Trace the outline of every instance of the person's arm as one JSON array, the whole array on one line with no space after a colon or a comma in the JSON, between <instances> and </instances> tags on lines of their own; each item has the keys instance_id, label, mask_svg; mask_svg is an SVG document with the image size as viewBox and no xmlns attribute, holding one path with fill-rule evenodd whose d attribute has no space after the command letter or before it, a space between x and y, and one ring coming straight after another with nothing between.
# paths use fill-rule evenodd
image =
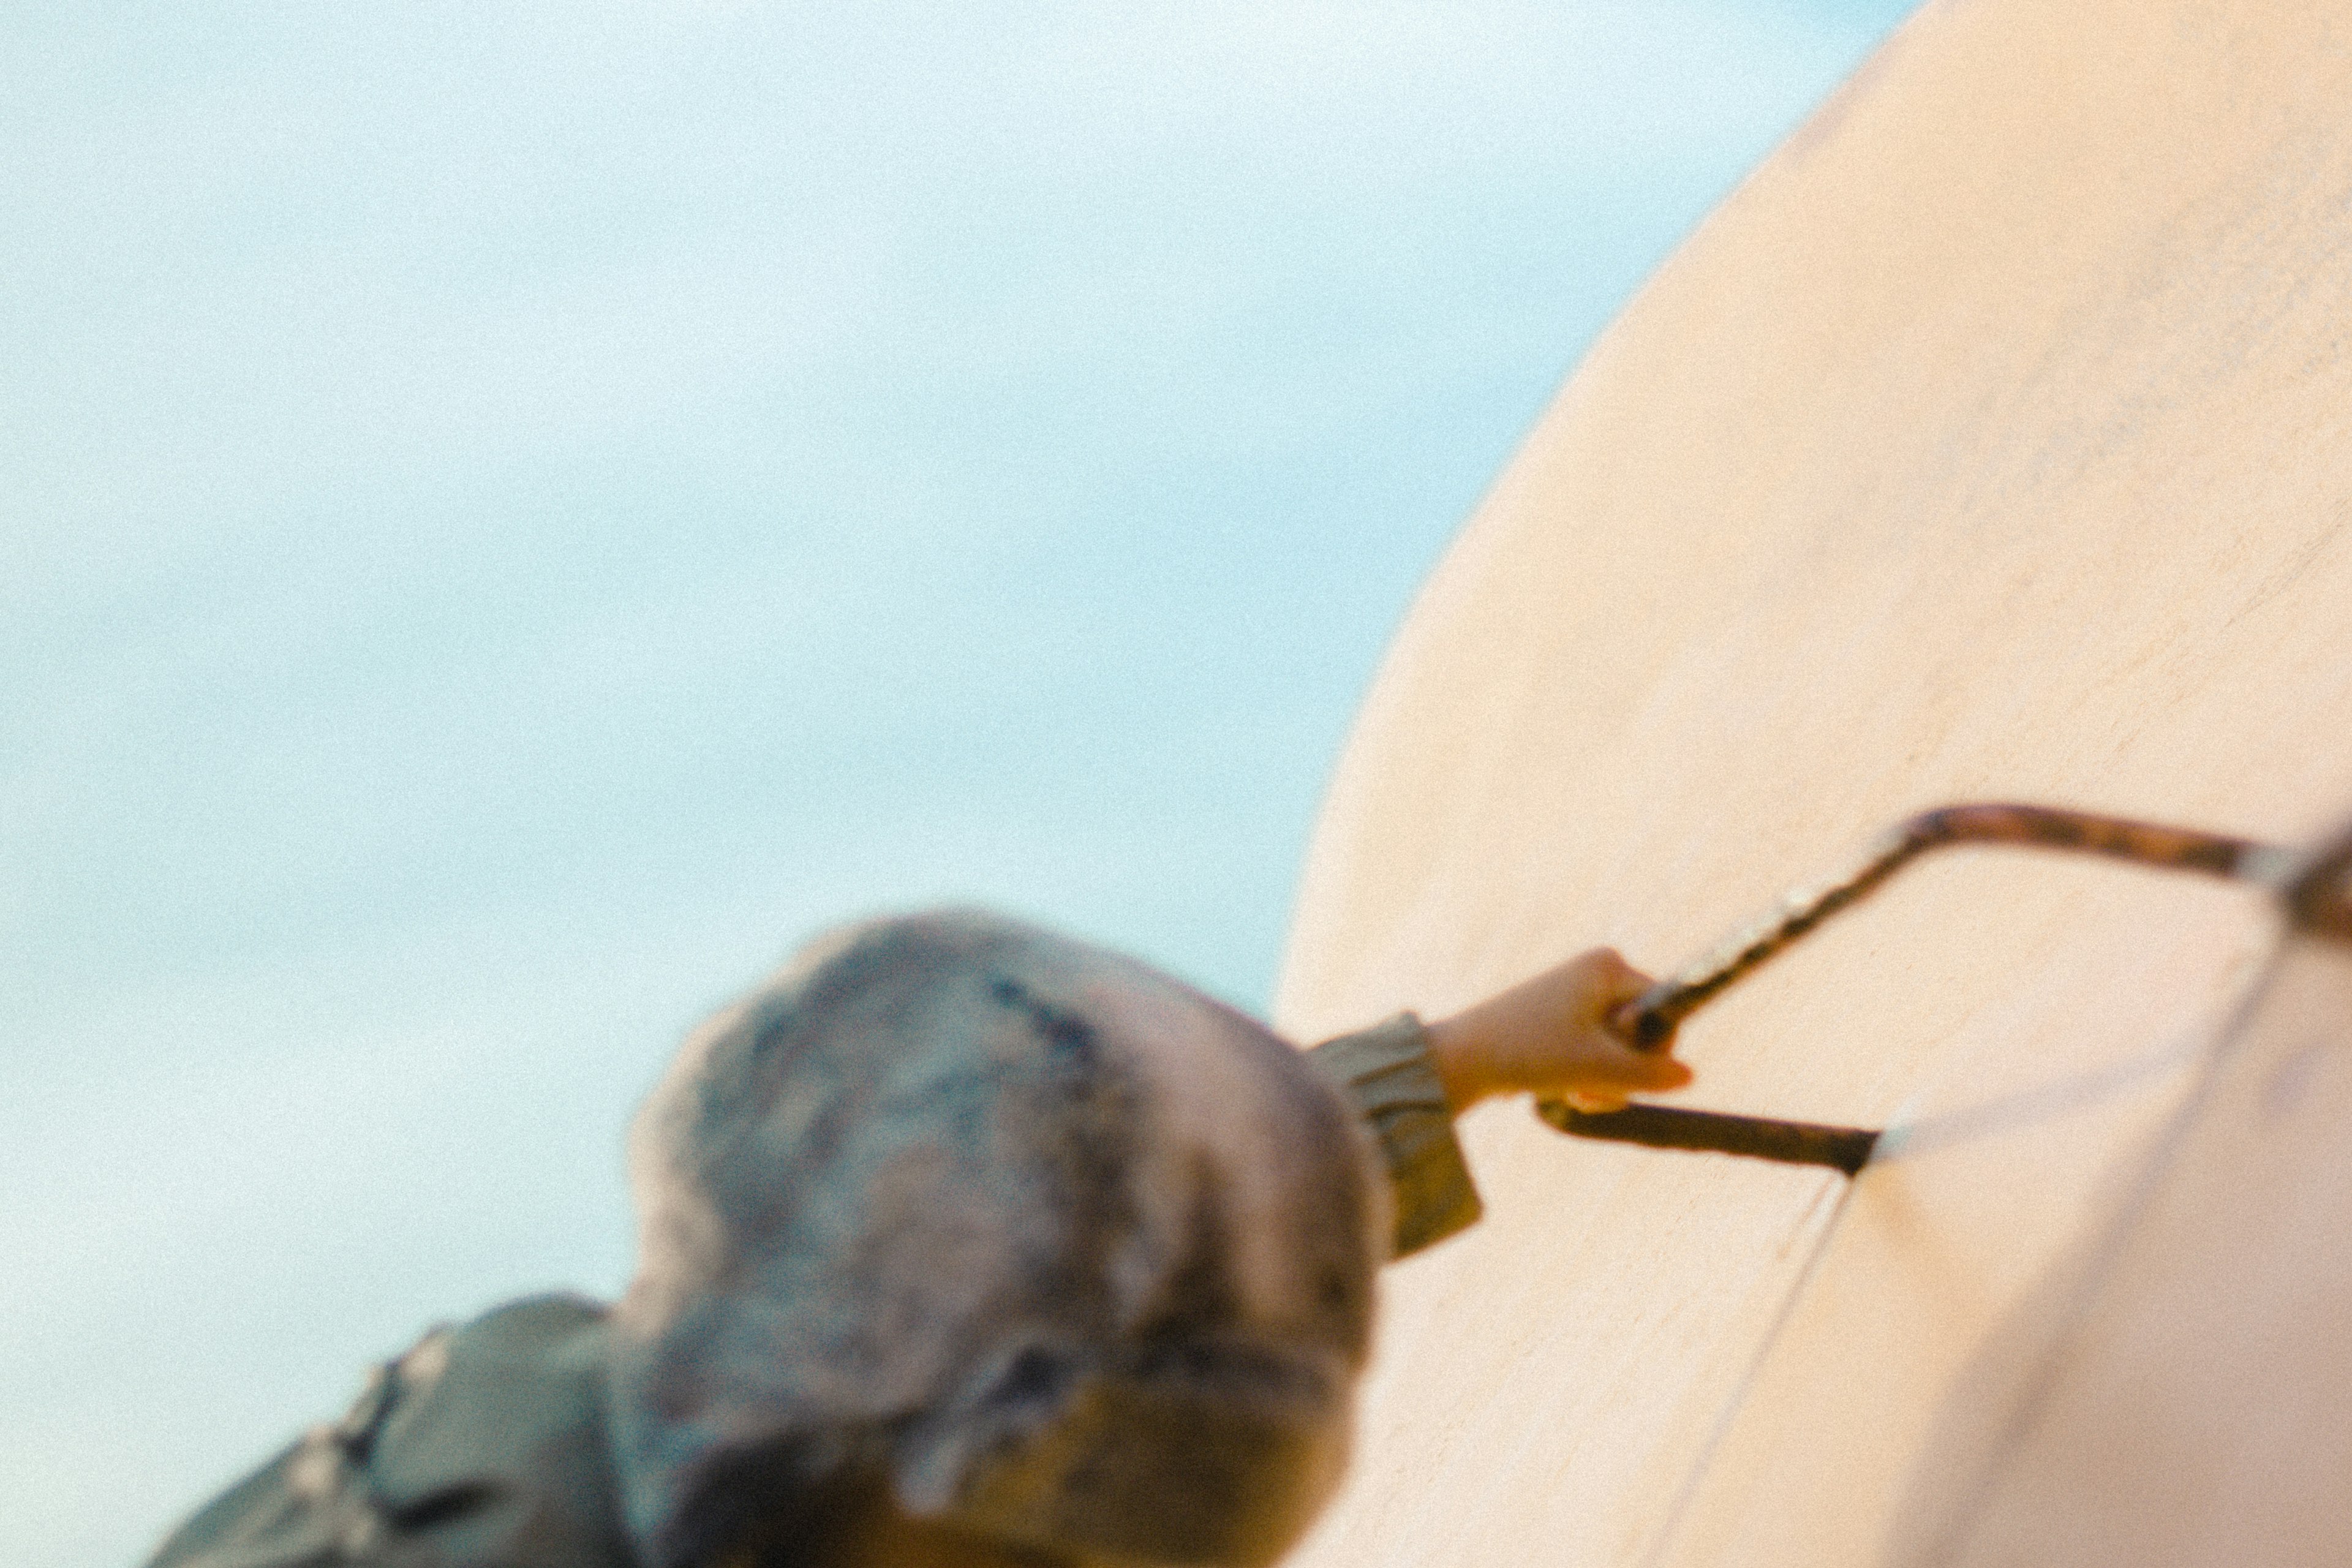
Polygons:
<instances>
[{"instance_id":1,"label":"person's arm","mask_svg":"<svg viewBox=\"0 0 2352 1568\"><path fill-rule=\"evenodd\" d=\"M1599 949L1579 955L1465 1009L1426 1025L1411 1012L1316 1047L1308 1055L1349 1093L1374 1135L1390 1173L1396 1214L1391 1257L1404 1258L1474 1224L1483 1209L1452 1126L1454 1118L1485 1098L1520 1091L1565 1100L1587 1110L1622 1108L1630 1093L1669 1090L1690 1081L1689 1069L1671 1057L1671 1042L1654 1053L1633 1049L1607 1023L1612 1011L1640 994L1651 982L1612 950Z\"/></svg>"}]
</instances>

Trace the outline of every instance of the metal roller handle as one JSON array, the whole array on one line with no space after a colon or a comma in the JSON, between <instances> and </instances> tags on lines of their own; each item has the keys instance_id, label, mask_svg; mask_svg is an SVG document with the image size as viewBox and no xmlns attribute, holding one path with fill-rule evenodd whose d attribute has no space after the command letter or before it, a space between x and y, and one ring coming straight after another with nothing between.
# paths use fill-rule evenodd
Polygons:
<instances>
[{"instance_id":1,"label":"metal roller handle","mask_svg":"<svg viewBox=\"0 0 2352 1568\"><path fill-rule=\"evenodd\" d=\"M2284 895L2289 916L2300 931L2327 940L2352 944L2352 830L2346 831L2297 867L2286 885Z\"/></svg>"},{"instance_id":2,"label":"metal roller handle","mask_svg":"<svg viewBox=\"0 0 2352 1568\"><path fill-rule=\"evenodd\" d=\"M1731 985L1750 974L1835 914L1862 901L1913 860L1936 848L1969 845L2008 845L2095 855L2158 868L2252 880L2274 888L2302 858L2277 847L2234 837L2053 807L2010 804L1969 804L1943 807L1909 818L1881 837L1854 868L1838 879L1793 890L1769 913L1651 988L1612 1017L1612 1027L1639 1049L1662 1047L1685 1018Z\"/></svg>"},{"instance_id":3,"label":"metal roller handle","mask_svg":"<svg viewBox=\"0 0 2352 1568\"><path fill-rule=\"evenodd\" d=\"M2352 832L2311 855L2231 836L2053 807L1988 803L1949 805L1909 818L1881 837L1853 869L1835 880L1794 890L1769 912L1612 1015L1611 1027L1638 1049L1660 1050L1691 1013L1772 959L1831 917L1869 897L1905 866L1932 849L1960 845L2007 845L2092 854L2148 867L2252 882L2275 891L2297 929L2332 940L2352 942ZM1867 1163L1880 1135L1877 1131L1643 1104L1612 1112L1584 1112L1558 1101L1545 1101L1537 1110L1546 1122L1570 1135L1675 1149L1715 1152L1836 1169L1852 1177Z\"/></svg>"},{"instance_id":4,"label":"metal roller handle","mask_svg":"<svg viewBox=\"0 0 2352 1568\"><path fill-rule=\"evenodd\" d=\"M1854 1176L1867 1162L1881 1134L1874 1130L1791 1121L1674 1107L1637 1104L1612 1112L1584 1112L1559 1101L1545 1101L1537 1108L1542 1119L1560 1131L1583 1138L1635 1143L1655 1148L1729 1153L1782 1163L1820 1165Z\"/></svg>"}]
</instances>

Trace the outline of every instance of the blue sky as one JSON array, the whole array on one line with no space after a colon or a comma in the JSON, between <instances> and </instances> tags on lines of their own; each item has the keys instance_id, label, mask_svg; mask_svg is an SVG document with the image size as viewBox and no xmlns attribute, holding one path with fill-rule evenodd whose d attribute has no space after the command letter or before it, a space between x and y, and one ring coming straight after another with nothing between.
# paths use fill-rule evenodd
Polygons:
<instances>
[{"instance_id":1,"label":"blue sky","mask_svg":"<svg viewBox=\"0 0 2352 1568\"><path fill-rule=\"evenodd\" d=\"M135 1559L176 1515L351 1394L362 1368L435 1321L553 1285L614 1291L629 1267L620 1128L681 1031L818 927L853 914L952 899L993 902L1139 952L1246 1006L1265 1002L1316 797L1384 641L1444 543L1581 349L1670 246L1900 18L1899 0L1258 5L835 7L583 0L575 5L20 6L0 34L0 1516L24 1564Z\"/></svg>"}]
</instances>

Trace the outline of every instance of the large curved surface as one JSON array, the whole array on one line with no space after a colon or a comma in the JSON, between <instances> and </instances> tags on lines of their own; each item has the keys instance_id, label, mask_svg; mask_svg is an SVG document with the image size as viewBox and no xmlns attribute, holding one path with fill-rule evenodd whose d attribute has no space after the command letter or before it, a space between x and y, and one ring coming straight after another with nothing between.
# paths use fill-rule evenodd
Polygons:
<instances>
[{"instance_id":1,"label":"large curved surface","mask_svg":"<svg viewBox=\"0 0 2352 1568\"><path fill-rule=\"evenodd\" d=\"M2183 1114L2083 1243L1988 1341L1929 1439L1901 1503L1895 1560L1939 1565L2059 1563L2087 1568L2186 1562L2250 1568L2352 1561L2352 1165L2342 1133L2352 1114L2352 951L2297 942L2215 1054Z\"/></svg>"},{"instance_id":2,"label":"large curved surface","mask_svg":"<svg viewBox=\"0 0 2352 1568\"><path fill-rule=\"evenodd\" d=\"M1443 1010L1596 941L1655 969L1678 962L1911 809L1967 797L2044 799L2299 842L2352 806L2352 23L2330 5L1970 0L1924 11L1666 265L1568 384L1429 584L1365 705L1311 852L1276 1013L1307 1038L1407 1005ZM1347 1492L1295 1561L1306 1563L1873 1563L1957 1550L1922 1524L1951 1503L1955 1453L1982 1451L1988 1357L2042 1321L2214 1089L2218 1049L2277 946L2263 900L2231 889L1995 849L1931 862L1695 1019L1684 1035L1698 1104L1895 1128L1888 1153L1850 1187L1833 1173L1565 1141L1514 1104L1481 1110L1465 1130L1490 1209L1475 1231L1392 1271L1360 1453ZM2064 1491L2066 1460L2045 1454L1968 1505L1996 1510L1969 1550L1990 1563ZM2341 1228L2308 1237L2331 1268L2352 1258Z\"/></svg>"}]
</instances>

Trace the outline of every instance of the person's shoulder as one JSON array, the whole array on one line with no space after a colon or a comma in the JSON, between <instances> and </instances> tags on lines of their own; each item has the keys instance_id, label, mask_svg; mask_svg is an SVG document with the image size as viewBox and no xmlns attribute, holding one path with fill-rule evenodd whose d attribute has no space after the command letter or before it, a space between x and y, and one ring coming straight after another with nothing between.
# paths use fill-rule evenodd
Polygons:
<instances>
[{"instance_id":1,"label":"person's shoulder","mask_svg":"<svg viewBox=\"0 0 2352 1568\"><path fill-rule=\"evenodd\" d=\"M534 1497L539 1507L582 1519L610 1511L612 1492L604 1414L608 1355L605 1308L580 1297L551 1294L507 1303L458 1326L432 1331L388 1368L385 1401L370 1431L349 1434L365 1458L372 1492L403 1514L430 1515L462 1496Z\"/></svg>"},{"instance_id":2,"label":"person's shoulder","mask_svg":"<svg viewBox=\"0 0 2352 1568\"><path fill-rule=\"evenodd\" d=\"M320 1561L424 1568L622 1568L634 1561L621 1522L605 1424L606 1309L577 1295L546 1295L509 1302L465 1322L431 1329L406 1351L377 1368L341 1418L314 1428L276 1459L199 1513L163 1545L152 1568L275 1568Z\"/></svg>"},{"instance_id":3,"label":"person's shoulder","mask_svg":"<svg viewBox=\"0 0 2352 1568\"><path fill-rule=\"evenodd\" d=\"M546 1359L551 1372L583 1371L601 1362L610 1310L604 1304L578 1294L557 1292L524 1298L490 1309L459 1326L435 1331L418 1347L438 1336L445 1337L453 1354L462 1346L467 1353L503 1358Z\"/></svg>"},{"instance_id":4,"label":"person's shoulder","mask_svg":"<svg viewBox=\"0 0 2352 1568\"><path fill-rule=\"evenodd\" d=\"M332 1428L346 1447L366 1458L382 1482L386 1468L446 1470L463 1455L527 1439L537 1447L574 1428L600 1424L606 1355L606 1308L580 1296L551 1294L509 1301L462 1323L436 1327L375 1373L351 1411Z\"/></svg>"}]
</instances>

